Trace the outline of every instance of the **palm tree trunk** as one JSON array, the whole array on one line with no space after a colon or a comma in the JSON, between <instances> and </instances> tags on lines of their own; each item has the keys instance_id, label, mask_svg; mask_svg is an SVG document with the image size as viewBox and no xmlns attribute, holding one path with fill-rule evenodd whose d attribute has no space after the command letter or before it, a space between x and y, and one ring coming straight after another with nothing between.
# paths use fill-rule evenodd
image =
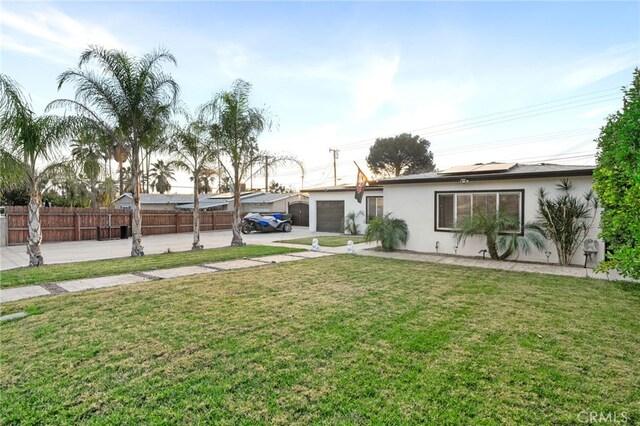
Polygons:
<instances>
[{"instance_id":1,"label":"palm tree trunk","mask_svg":"<svg viewBox=\"0 0 640 426\"><path fill-rule=\"evenodd\" d=\"M139 160L137 153L133 155L131 164L132 168L131 186L133 198L132 219L132 244L131 257L144 256L144 248L141 244L142 236L142 220L140 200L140 194L141 190L139 177L140 173Z\"/></svg>"},{"instance_id":2,"label":"palm tree trunk","mask_svg":"<svg viewBox=\"0 0 640 426\"><path fill-rule=\"evenodd\" d=\"M119 174L119 195L122 195L124 190L123 170L123 162L120 157L118 160Z\"/></svg>"},{"instance_id":3,"label":"palm tree trunk","mask_svg":"<svg viewBox=\"0 0 640 426\"><path fill-rule=\"evenodd\" d=\"M200 245L200 226L199 203L199 196L198 189L199 183L199 178L198 174L194 174L194 199L193 222L193 241L192 250L199 250L203 249L203 245Z\"/></svg>"},{"instance_id":4,"label":"palm tree trunk","mask_svg":"<svg viewBox=\"0 0 640 426\"><path fill-rule=\"evenodd\" d=\"M99 208L98 203L98 193L97 182L93 181L90 182L91 202L91 207L95 209Z\"/></svg>"},{"instance_id":5,"label":"palm tree trunk","mask_svg":"<svg viewBox=\"0 0 640 426\"><path fill-rule=\"evenodd\" d=\"M241 233L240 229L242 220L241 215L240 192L240 183L239 178L238 167L234 167L235 171L235 178L233 183L234 191L234 207L232 223L232 237L231 246L244 246L245 244L242 239Z\"/></svg>"},{"instance_id":6,"label":"palm tree trunk","mask_svg":"<svg viewBox=\"0 0 640 426\"><path fill-rule=\"evenodd\" d=\"M42 233L40 219L41 196L38 191L36 182L34 182L28 207L28 240L27 253L30 258L29 267L40 266L44 264L43 258L41 252Z\"/></svg>"},{"instance_id":7,"label":"palm tree trunk","mask_svg":"<svg viewBox=\"0 0 640 426\"><path fill-rule=\"evenodd\" d=\"M498 254L497 246L496 241L489 237L487 237L487 246L491 259L498 260L500 260L500 256Z\"/></svg>"}]
</instances>

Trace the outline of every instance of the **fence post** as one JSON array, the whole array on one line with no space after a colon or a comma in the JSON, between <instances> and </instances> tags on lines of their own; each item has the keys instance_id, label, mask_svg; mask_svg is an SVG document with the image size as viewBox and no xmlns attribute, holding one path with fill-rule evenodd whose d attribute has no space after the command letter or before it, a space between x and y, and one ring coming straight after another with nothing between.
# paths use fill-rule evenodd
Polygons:
<instances>
[{"instance_id":1,"label":"fence post","mask_svg":"<svg viewBox=\"0 0 640 426\"><path fill-rule=\"evenodd\" d=\"M74 224L74 240L76 241L80 241L80 225L79 216L77 210L74 210L74 218L73 216Z\"/></svg>"},{"instance_id":2,"label":"fence post","mask_svg":"<svg viewBox=\"0 0 640 426\"><path fill-rule=\"evenodd\" d=\"M179 233L179 214L177 211L175 214L175 233Z\"/></svg>"}]
</instances>

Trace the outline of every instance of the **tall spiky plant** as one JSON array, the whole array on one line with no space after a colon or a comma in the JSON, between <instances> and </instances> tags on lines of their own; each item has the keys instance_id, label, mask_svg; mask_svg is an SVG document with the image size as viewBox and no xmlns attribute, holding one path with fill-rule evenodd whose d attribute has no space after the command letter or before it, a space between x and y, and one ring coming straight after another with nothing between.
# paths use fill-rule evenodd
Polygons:
<instances>
[{"instance_id":1,"label":"tall spiky plant","mask_svg":"<svg viewBox=\"0 0 640 426\"><path fill-rule=\"evenodd\" d=\"M493 260L504 260L520 250L526 254L530 253L533 247L539 250L544 250L545 244L544 234L536 223L531 222L524 225L524 231L523 236L514 230L519 230L520 222L517 215L505 213L504 211L492 212L479 211L459 221L455 225L454 237L458 244L465 244L469 237L481 236L485 238L488 252Z\"/></svg>"},{"instance_id":2,"label":"tall spiky plant","mask_svg":"<svg viewBox=\"0 0 640 426\"><path fill-rule=\"evenodd\" d=\"M563 179L556 187L560 194L552 199L543 187L538 189L538 225L555 245L560 265L569 265L575 253L587 237L596 217L595 213L599 203L591 189L580 198L571 194L574 185L567 179Z\"/></svg>"},{"instance_id":3,"label":"tall spiky plant","mask_svg":"<svg viewBox=\"0 0 640 426\"><path fill-rule=\"evenodd\" d=\"M75 100L63 99L57 100L49 104L48 108L64 107L73 109L80 115L95 122L110 138L114 146L120 146L127 154L131 170L131 190L133 199L132 218L132 240L131 257L144 255L142 241L142 218L140 208L141 178L143 155L143 148L149 144L163 122L169 119L178 99L179 87L170 75L164 73L162 67L166 62L176 65L175 57L166 50L157 50L146 54L139 58L134 57L121 50L112 50L97 46L91 46L81 54L77 68L63 72L58 78L58 89L68 83L75 85Z\"/></svg>"},{"instance_id":4,"label":"tall spiky plant","mask_svg":"<svg viewBox=\"0 0 640 426\"><path fill-rule=\"evenodd\" d=\"M74 131L72 121L53 116L37 116L32 110L19 85L8 76L0 74L0 186L6 188L16 183L26 183L29 189L28 222L28 239L27 252L29 256L29 266L40 266L44 262L41 251L42 235L40 220L40 210L42 203L40 179L62 164L55 161L59 153L59 149L68 139Z\"/></svg>"}]
</instances>

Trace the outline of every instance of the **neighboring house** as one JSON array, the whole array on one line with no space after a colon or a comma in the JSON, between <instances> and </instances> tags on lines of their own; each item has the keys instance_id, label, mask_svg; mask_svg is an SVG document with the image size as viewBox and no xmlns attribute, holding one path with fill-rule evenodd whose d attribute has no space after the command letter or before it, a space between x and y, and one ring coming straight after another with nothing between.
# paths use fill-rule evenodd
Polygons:
<instances>
[{"instance_id":1,"label":"neighboring house","mask_svg":"<svg viewBox=\"0 0 640 426\"><path fill-rule=\"evenodd\" d=\"M176 210L177 206L189 203L193 203L193 194L140 194L140 199L141 209L146 210ZM131 193L125 193L116 199L114 203L115 208L133 208L133 199ZM208 198L208 195L202 195L200 199L201 200Z\"/></svg>"},{"instance_id":2,"label":"neighboring house","mask_svg":"<svg viewBox=\"0 0 640 426\"><path fill-rule=\"evenodd\" d=\"M261 213L289 213L289 204L294 203L308 201L308 197L298 193L268 193L260 192L241 199L242 211L246 212Z\"/></svg>"},{"instance_id":3,"label":"neighboring house","mask_svg":"<svg viewBox=\"0 0 640 426\"><path fill-rule=\"evenodd\" d=\"M225 193L211 194L203 195L200 199L200 210L206 210L229 211L233 209L233 192L227 192ZM180 204L177 208L181 210L194 210L194 205L192 201L188 203ZM250 192L241 192L241 199L251 196L256 193Z\"/></svg>"},{"instance_id":4,"label":"neighboring house","mask_svg":"<svg viewBox=\"0 0 640 426\"><path fill-rule=\"evenodd\" d=\"M377 181L384 189L385 212L392 212L394 217L404 219L408 225L410 238L405 249L422 252L456 253L467 256L477 256L486 246L483 238L469 238L464 246L456 247L453 231L454 224L461 216L471 214L474 208L501 208L518 215L522 224L537 219L537 192L542 186L551 197L557 196L556 186L564 177L573 183L573 195L580 196L592 189L592 178L593 166L576 166L545 164L534 165L490 163L458 167L439 172L403 176ZM519 260L547 262L545 253L534 250L530 255L519 254ZM558 261L555 247L551 241L546 249L551 252L550 262L554 263ZM585 260L580 246L571 263L583 264ZM596 239L599 232L597 216L588 238ZM604 244L600 242L599 251L593 261L598 262L604 258Z\"/></svg>"},{"instance_id":5,"label":"neighboring house","mask_svg":"<svg viewBox=\"0 0 640 426\"><path fill-rule=\"evenodd\" d=\"M345 216L352 211L358 214L356 221L359 233L364 233L370 217L382 217L384 209L384 203L382 187L377 185L366 186L361 204L355 198L355 186L342 186L312 189L305 190L309 195L309 231L314 232L343 232Z\"/></svg>"}]
</instances>

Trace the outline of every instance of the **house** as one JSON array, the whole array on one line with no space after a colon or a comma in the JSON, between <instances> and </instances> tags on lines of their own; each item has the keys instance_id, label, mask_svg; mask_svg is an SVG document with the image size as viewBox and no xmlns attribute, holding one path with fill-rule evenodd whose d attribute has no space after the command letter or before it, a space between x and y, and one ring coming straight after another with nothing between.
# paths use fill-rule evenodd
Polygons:
<instances>
[{"instance_id":1,"label":"house","mask_svg":"<svg viewBox=\"0 0 640 426\"><path fill-rule=\"evenodd\" d=\"M376 185L366 186L361 204L355 198L355 186L339 186L304 190L309 193L309 231L314 232L342 232L346 215L352 212L357 214L356 221L359 233L364 233L371 217L382 217L384 208L383 187Z\"/></svg>"},{"instance_id":2,"label":"house","mask_svg":"<svg viewBox=\"0 0 640 426\"><path fill-rule=\"evenodd\" d=\"M556 193L556 186L563 179L569 179L573 185L572 193L579 196L591 190L593 184L592 173L595 166L575 166L548 164L520 164L491 163L456 167L444 171L396 177L378 181L384 192L385 212L392 212L394 217L405 219L409 229L409 239L405 249L422 252L433 252L477 256L486 246L483 238L469 238L464 245L457 246L453 231L454 223L463 216L471 214L475 208L490 209L503 209L519 216L521 234L525 223L536 219L538 206L537 193L539 188L544 188L551 197ZM546 254L536 250L527 255L519 253L519 260L547 262ZM599 232L599 211L588 237L596 240ZM546 249L550 254L549 262L558 262L555 247L550 241ZM604 258L604 245L600 242L598 252L591 261L598 262ZM571 261L575 264L583 264L585 260L580 248Z\"/></svg>"},{"instance_id":3,"label":"house","mask_svg":"<svg viewBox=\"0 0 640 426\"><path fill-rule=\"evenodd\" d=\"M193 203L193 194L140 194L140 199L141 209L146 210L176 210L177 206L189 203ZM115 208L133 208L133 196L129 193L125 193L118 197L114 202ZM204 194L200 198L201 202L209 196Z\"/></svg>"}]
</instances>

